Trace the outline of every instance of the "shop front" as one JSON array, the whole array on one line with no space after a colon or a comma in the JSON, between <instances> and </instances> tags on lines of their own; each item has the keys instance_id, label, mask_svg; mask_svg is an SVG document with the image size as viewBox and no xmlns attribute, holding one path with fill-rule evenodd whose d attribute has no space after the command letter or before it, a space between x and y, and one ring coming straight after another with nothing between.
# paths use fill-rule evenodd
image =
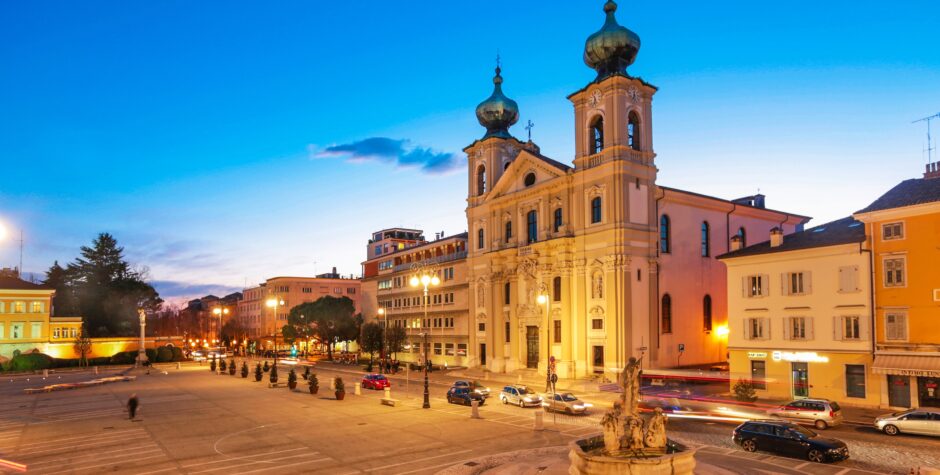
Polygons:
<instances>
[{"instance_id":1,"label":"shop front","mask_svg":"<svg viewBox=\"0 0 940 475\"><path fill-rule=\"evenodd\" d=\"M868 376L868 370L871 366L871 355L866 353L848 353L782 350L769 348L765 350L731 350L730 355L732 386L740 379L751 380L759 398L785 400L814 397L829 399L849 404L868 406L877 406L880 392L877 382Z\"/></svg>"},{"instance_id":2,"label":"shop front","mask_svg":"<svg viewBox=\"0 0 940 475\"><path fill-rule=\"evenodd\" d=\"M872 372L886 382L881 405L894 408L929 407L940 408L940 356L898 354L896 355L876 355Z\"/></svg>"}]
</instances>

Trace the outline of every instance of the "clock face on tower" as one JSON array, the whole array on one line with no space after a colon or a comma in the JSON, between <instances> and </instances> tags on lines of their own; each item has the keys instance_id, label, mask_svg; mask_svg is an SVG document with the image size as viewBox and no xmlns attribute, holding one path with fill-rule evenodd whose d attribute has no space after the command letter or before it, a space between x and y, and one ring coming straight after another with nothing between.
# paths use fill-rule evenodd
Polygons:
<instances>
[{"instance_id":1,"label":"clock face on tower","mask_svg":"<svg viewBox=\"0 0 940 475\"><path fill-rule=\"evenodd\" d=\"M628 91L628 94L632 101L632 102L637 103L639 102L641 97L640 93L636 87L631 86Z\"/></svg>"},{"instance_id":2,"label":"clock face on tower","mask_svg":"<svg viewBox=\"0 0 940 475\"><path fill-rule=\"evenodd\" d=\"M597 107L600 103L602 98L602 94L599 90L595 90L591 95L588 100L589 105L592 107Z\"/></svg>"}]
</instances>

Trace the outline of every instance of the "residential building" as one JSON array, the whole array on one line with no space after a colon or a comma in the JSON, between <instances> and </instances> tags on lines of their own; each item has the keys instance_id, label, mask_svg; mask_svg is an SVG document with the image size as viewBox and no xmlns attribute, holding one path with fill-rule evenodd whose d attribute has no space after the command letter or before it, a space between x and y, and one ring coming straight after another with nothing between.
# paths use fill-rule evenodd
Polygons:
<instances>
[{"instance_id":1,"label":"residential building","mask_svg":"<svg viewBox=\"0 0 940 475\"><path fill-rule=\"evenodd\" d=\"M10 358L18 352L24 353L36 350L47 354L51 343L67 342L70 347L81 330L82 319L78 317L52 317L52 300L55 292L53 288L20 279L17 269L0 269L0 357Z\"/></svg>"},{"instance_id":2,"label":"residential building","mask_svg":"<svg viewBox=\"0 0 940 475\"><path fill-rule=\"evenodd\" d=\"M809 217L766 209L761 195L739 200L726 200L659 186L652 130L652 99L658 88L626 72L639 50L639 37L615 22L616 4L607 2L605 26L585 42L584 61L598 73L595 79L568 97L574 106L575 154L572 166L542 155L537 143L515 139L508 130L519 118L518 104L503 93L501 69L497 66L492 95L478 106L475 114L487 133L464 149L468 157L468 272L470 296L470 364L497 371L535 370L544 374L551 358L559 378L573 378L601 374L613 381L629 357L641 357L646 368L712 364L723 361L721 335L713 330L725 322L725 270L713 257L727 250L732 234L754 242L768 239L770 229L778 225L787 233L798 231Z\"/></svg>"},{"instance_id":3,"label":"residential building","mask_svg":"<svg viewBox=\"0 0 940 475\"><path fill-rule=\"evenodd\" d=\"M940 407L940 295L940 188L940 163L930 163L923 177L903 181L853 216L866 225L873 270L876 339L874 372L882 381L881 405L889 407Z\"/></svg>"},{"instance_id":4,"label":"residential building","mask_svg":"<svg viewBox=\"0 0 940 475\"><path fill-rule=\"evenodd\" d=\"M244 297L238 306L240 323L247 329L248 338L261 340L261 348L273 348L275 331L279 332L287 322L287 318L292 308L302 304L315 301L324 296L347 297L352 300L357 314L361 312L361 282L357 276L340 276L334 267L332 272L321 274L314 277L300 277L282 276L270 278L258 286L245 289L243 293ZM284 303L277 307L277 316L274 308L266 306L267 301L275 297ZM284 342L279 339L278 347Z\"/></svg>"},{"instance_id":5,"label":"residential building","mask_svg":"<svg viewBox=\"0 0 940 475\"><path fill-rule=\"evenodd\" d=\"M778 228L772 230L770 240L734 250L718 257L727 267L727 290L729 325L728 347L732 384L740 380L752 380L759 397L781 399L817 397L863 406L878 406L882 384L869 376L872 360L872 317L870 271L870 254L865 243L865 228L861 222L848 217L785 236Z\"/></svg>"},{"instance_id":6,"label":"residential building","mask_svg":"<svg viewBox=\"0 0 940 475\"><path fill-rule=\"evenodd\" d=\"M211 294L188 302L186 307L181 310L182 317L198 325L199 331L192 335L185 335L187 339L197 339L211 345L216 345L221 336L221 328L230 320L234 318L237 320L237 315L243 295L241 292L235 292L220 298Z\"/></svg>"},{"instance_id":7,"label":"residential building","mask_svg":"<svg viewBox=\"0 0 940 475\"><path fill-rule=\"evenodd\" d=\"M374 318L390 327L405 327L407 340L404 351L395 355L399 361L420 363L424 361L425 341L429 359L434 365L465 366L469 360L469 335L470 329L467 268L467 232L447 237L442 231L430 242L424 240L422 231L394 229L377 232L369 243L370 251L381 245L384 250L386 238L377 239L390 233L409 232L412 238L396 243L380 254L369 253L369 259L363 263L363 286L364 300L370 300L371 312L363 314L368 318ZM423 296L424 288L410 285L411 278L422 272L437 276L440 281L439 285L430 286L426 303Z\"/></svg>"}]
</instances>

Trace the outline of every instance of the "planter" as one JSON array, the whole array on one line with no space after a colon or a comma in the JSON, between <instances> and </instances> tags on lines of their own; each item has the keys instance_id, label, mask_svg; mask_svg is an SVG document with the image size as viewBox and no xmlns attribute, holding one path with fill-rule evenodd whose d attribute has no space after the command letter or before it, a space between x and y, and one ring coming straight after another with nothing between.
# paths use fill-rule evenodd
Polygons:
<instances>
[{"instance_id":1,"label":"planter","mask_svg":"<svg viewBox=\"0 0 940 475\"><path fill-rule=\"evenodd\" d=\"M660 449L657 453L647 453L650 449L642 450L635 454L619 456L605 455L603 435L577 440L569 443L569 475L691 475L695 469L694 450L669 441L665 450Z\"/></svg>"},{"instance_id":2,"label":"planter","mask_svg":"<svg viewBox=\"0 0 940 475\"><path fill-rule=\"evenodd\" d=\"M293 382L288 382L288 387L291 391L292 390L296 389L297 385L297 382L295 381Z\"/></svg>"},{"instance_id":3,"label":"planter","mask_svg":"<svg viewBox=\"0 0 940 475\"><path fill-rule=\"evenodd\" d=\"M319 386L309 386L309 390L310 394L314 395L318 393Z\"/></svg>"},{"instance_id":4,"label":"planter","mask_svg":"<svg viewBox=\"0 0 940 475\"><path fill-rule=\"evenodd\" d=\"M345 391L336 391L335 394L336 400L343 400L345 397Z\"/></svg>"}]
</instances>

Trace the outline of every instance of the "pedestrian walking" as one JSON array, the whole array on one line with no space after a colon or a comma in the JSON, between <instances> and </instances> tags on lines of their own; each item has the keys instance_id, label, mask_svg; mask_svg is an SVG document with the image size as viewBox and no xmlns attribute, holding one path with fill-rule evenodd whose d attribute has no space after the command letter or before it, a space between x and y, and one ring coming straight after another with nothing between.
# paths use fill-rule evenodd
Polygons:
<instances>
[{"instance_id":1,"label":"pedestrian walking","mask_svg":"<svg viewBox=\"0 0 940 475\"><path fill-rule=\"evenodd\" d=\"M139 403L136 393L133 393L130 397L127 403L127 407L129 415L129 420L134 420Z\"/></svg>"}]
</instances>

